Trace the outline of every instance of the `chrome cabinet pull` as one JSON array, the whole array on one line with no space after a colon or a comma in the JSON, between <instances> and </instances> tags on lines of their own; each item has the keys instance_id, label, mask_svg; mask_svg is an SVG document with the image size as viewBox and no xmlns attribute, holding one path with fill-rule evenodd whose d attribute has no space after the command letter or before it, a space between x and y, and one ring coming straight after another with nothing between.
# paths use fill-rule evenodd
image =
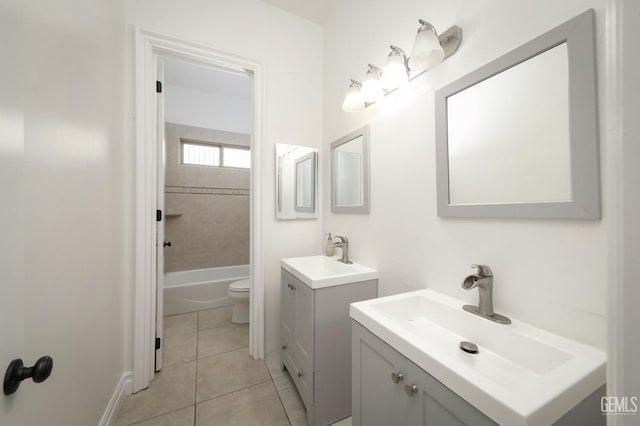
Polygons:
<instances>
[{"instance_id":1,"label":"chrome cabinet pull","mask_svg":"<svg viewBox=\"0 0 640 426\"><path fill-rule=\"evenodd\" d=\"M397 384L403 381L404 380L404 376L402 373L398 372L394 372L391 374L391 378L393 382L393 383Z\"/></svg>"},{"instance_id":2,"label":"chrome cabinet pull","mask_svg":"<svg viewBox=\"0 0 640 426\"><path fill-rule=\"evenodd\" d=\"M404 388L407 395L411 397L418 393L418 389L417 385L413 384L411 385L405 385Z\"/></svg>"}]
</instances>

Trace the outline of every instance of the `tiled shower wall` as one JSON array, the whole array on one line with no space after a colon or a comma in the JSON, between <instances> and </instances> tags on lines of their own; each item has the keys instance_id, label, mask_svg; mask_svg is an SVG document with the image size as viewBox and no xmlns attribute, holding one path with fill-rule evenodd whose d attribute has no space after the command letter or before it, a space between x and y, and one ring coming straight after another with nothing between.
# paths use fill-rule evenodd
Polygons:
<instances>
[{"instance_id":1,"label":"tiled shower wall","mask_svg":"<svg viewBox=\"0 0 640 426\"><path fill-rule=\"evenodd\" d=\"M234 265L249 264L249 191L250 173L248 169L240 169L182 165L180 161L180 139L213 143L249 145L250 135L165 123L166 156L165 201L165 241L172 241L172 246L165 249L165 272L169 272Z\"/></svg>"}]
</instances>

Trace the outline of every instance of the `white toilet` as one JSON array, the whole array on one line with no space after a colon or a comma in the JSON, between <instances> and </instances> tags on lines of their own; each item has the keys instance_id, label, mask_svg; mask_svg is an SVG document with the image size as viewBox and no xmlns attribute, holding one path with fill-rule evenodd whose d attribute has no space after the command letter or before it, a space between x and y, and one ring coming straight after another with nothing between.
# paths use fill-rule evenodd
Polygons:
<instances>
[{"instance_id":1,"label":"white toilet","mask_svg":"<svg viewBox=\"0 0 640 426\"><path fill-rule=\"evenodd\" d=\"M227 295L234 303L234 308L232 316L232 322L241 324L245 323L249 323L249 309L250 287L250 279L243 279L231 283L228 288Z\"/></svg>"}]
</instances>

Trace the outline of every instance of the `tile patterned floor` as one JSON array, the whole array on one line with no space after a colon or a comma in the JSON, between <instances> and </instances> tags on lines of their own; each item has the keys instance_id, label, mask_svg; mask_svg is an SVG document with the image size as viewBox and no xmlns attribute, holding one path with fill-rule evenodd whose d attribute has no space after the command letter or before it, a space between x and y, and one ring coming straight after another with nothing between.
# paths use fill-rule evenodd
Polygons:
<instances>
[{"instance_id":1,"label":"tile patterned floor","mask_svg":"<svg viewBox=\"0 0 640 426\"><path fill-rule=\"evenodd\" d=\"M278 353L269 355L265 361L254 360L248 356L248 325L231 324L232 306L197 312L164 317L164 333L163 370L157 374L149 388L128 397L125 401L115 425L120 426L254 426L272 425L277 426L307 426L305 408L289 375L281 370ZM334 425L339 426L351 426L351 419L346 419Z\"/></svg>"}]
</instances>

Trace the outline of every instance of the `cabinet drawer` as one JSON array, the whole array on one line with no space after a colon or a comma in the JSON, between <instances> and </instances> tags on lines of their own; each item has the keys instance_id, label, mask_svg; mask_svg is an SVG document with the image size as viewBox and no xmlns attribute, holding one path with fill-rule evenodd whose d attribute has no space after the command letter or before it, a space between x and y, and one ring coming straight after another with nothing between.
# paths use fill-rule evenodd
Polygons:
<instances>
[{"instance_id":1,"label":"cabinet drawer","mask_svg":"<svg viewBox=\"0 0 640 426\"><path fill-rule=\"evenodd\" d=\"M291 351L289 345L283 350L281 352L281 361L286 367L304 403L308 410L312 407L313 401L313 371L309 370L302 366L299 359L293 351Z\"/></svg>"}]
</instances>

